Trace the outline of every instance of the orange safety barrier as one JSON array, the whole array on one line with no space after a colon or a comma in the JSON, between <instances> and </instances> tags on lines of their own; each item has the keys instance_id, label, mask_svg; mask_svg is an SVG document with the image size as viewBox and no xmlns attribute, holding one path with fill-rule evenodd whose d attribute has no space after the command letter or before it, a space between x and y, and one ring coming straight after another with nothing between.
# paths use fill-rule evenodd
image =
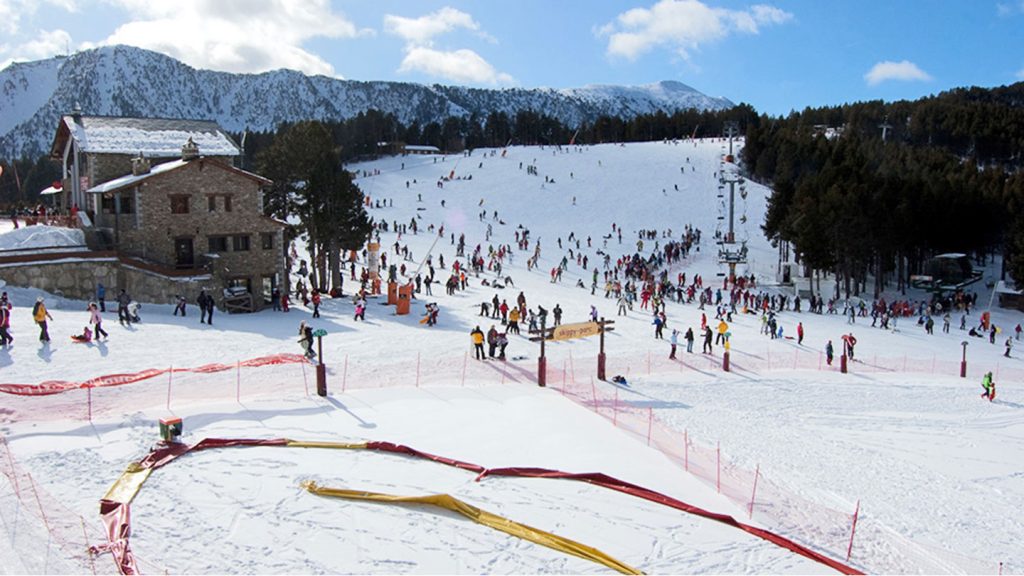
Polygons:
<instances>
[{"instance_id":1,"label":"orange safety barrier","mask_svg":"<svg viewBox=\"0 0 1024 576\"><path fill-rule=\"evenodd\" d=\"M304 356L296 354L277 354L247 360L234 364L209 364L193 368L181 368L149 369L134 373L105 375L81 382L74 382L57 380L45 381L35 385L23 384L0 384L0 392L23 396L41 396L57 394L71 390L126 385L157 377L170 372L176 373L185 372L206 374L236 369L240 367L259 367L269 365L308 363Z\"/></svg>"}]
</instances>

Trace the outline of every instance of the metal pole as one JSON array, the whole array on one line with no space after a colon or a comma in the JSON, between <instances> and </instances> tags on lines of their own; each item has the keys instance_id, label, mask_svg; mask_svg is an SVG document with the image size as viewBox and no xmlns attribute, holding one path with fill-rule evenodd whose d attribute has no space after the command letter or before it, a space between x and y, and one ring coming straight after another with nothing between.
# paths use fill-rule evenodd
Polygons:
<instances>
[{"instance_id":1,"label":"metal pole","mask_svg":"<svg viewBox=\"0 0 1024 576\"><path fill-rule=\"evenodd\" d=\"M541 336L541 341L540 356L538 359L538 385L541 387L546 387L546 364L547 360L545 356L546 323L546 315L541 317L541 328L540 332Z\"/></svg>"}]
</instances>

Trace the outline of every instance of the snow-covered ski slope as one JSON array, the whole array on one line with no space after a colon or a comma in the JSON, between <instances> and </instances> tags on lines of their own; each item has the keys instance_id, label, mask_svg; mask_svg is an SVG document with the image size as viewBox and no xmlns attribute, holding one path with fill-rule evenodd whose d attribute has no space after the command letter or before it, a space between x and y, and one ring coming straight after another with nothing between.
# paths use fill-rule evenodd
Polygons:
<instances>
[{"instance_id":1,"label":"snow-covered ski slope","mask_svg":"<svg viewBox=\"0 0 1024 576\"><path fill-rule=\"evenodd\" d=\"M43 491L89 521L96 538L95 504L129 461L140 458L156 440L156 419L167 414L168 389L173 387L172 412L184 417L188 442L208 436L340 440L386 440L490 466L543 466L574 472L604 472L698 505L744 518L747 512L668 462L662 455L549 389L539 390L525 377L536 369L537 345L512 335L508 355L527 357L502 370L470 364L465 386L462 377L471 328L500 323L478 316L480 303L497 294L511 305L521 290L530 308L562 306L565 322L583 321L592 304L606 317L615 317L614 301L590 293L590 273L602 250L615 258L636 251L637 229L671 230L676 239L688 223L703 230L701 250L676 269L718 287L715 230L721 223L717 178L724 142L707 141L566 147L513 147L464 155L388 158L351 166L372 202L388 201L389 207L369 210L374 219L405 224L417 217L419 234L381 234L391 262L396 240L411 250L410 275L436 241L428 226L446 226L432 253L438 281L445 281L456 252L449 235L465 233L468 247L513 244L515 230L530 229L530 251L515 251L503 274L516 284L496 291L470 275L470 289L447 297L441 285L414 301L412 315L399 317L372 298L365 323L354 323L349 299L326 300L313 326L329 331L323 342L332 399L306 398L301 371L278 368L272 382L243 371L239 404L230 373L200 401L205 380L176 375L94 394L95 424L83 422L80 391L70 406L0 397L7 408L0 423L15 462L31 472ZM869 328L870 321L785 312L779 317L787 335L804 322L803 353L793 340L768 341L753 315L731 324L733 359L745 370L645 370L648 355L664 360L669 345L654 339L649 314L638 309L620 318L606 340L611 367L630 366L629 386L619 389L621 402L651 410L656 418L708 445L721 440L723 458L760 473L792 493L825 507L851 512L859 499L863 520L903 548L856 539L852 565L874 572L995 572L1021 566L1023 528L1017 509L1024 498L1024 399L1015 378L1021 360L1001 358L1006 331L996 346L974 338L968 348L971 377L963 381L946 365L959 362L964 331L928 334L907 319L895 333ZM317 499L298 487L304 478L339 487L409 495L446 491L493 512L579 540L647 572L823 572L822 567L742 533L594 488L548 480L489 479L475 484L470 473L385 455L272 448L248 448L191 455L154 474L133 507L136 551L148 572L592 572L606 569L430 511ZM123 329L108 312L109 343L87 346L67 342L86 322L84 303L51 297L53 345L40 348L28 314L37 292L7 287L14 300L14 348L0 353L0 381L7 383L71 380L171 366L188 367L298 350L295 331L310 310L215 317L213 326L200 325L194 306L185 319L171 316L171 305L144 305L142 324ZM749 238L750 265L740 267L766 286L775 278L776 252L758 233L768 190L749 182L739 239ZM860 341L850 375L818 369L816 360L768 370L764 358L810 358L852 329ZM593 369L594 338L549 345L550 366L575 362L575 375ZM579 239L589 270L573 265L557 285L548 274L568 252L570 231ZM668 304L668 328L699 327L701 312L695 305ZM8 571L43 571L45 557L22 545L14 561L0 560ZM981 370L996 370L1000 396L994 404L978 399ZM418 323L426 301L440 304L440 324L430 329ZM900 359L909 369L867 373L880 359ZM996 324L1009 328L1021 321L1019 313L993 310ZM0 493L5 521L15 522L11 487ZM540 266L529 273L524 265L539 238ZM106 555L97 560L100 571L114 569ZM624 229L622 244L612 235L612 223ZM988 292L980 285L979 303L988 303Z\"/></svg>"}]
</instances>

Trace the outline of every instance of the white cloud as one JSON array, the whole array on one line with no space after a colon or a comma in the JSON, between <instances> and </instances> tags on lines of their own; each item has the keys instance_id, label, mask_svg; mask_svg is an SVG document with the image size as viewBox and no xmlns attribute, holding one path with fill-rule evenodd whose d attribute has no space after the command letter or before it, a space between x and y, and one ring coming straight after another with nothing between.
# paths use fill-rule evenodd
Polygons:
<instances>
[{"instance_id":1,"label":"white cloud","mask_svg":"<svg viewBox=\"0 0 1024 576\"><path fill-rule=\"evenodd\" d=\"M689 60L691 52L697 50L704 44L719 40L734 32L758 34L762 27L782 24L792 19L793 15L771 5L756 5L744 11L710 7L699 0L661 0L650 8L634 8L620 14L614 21L594 29L594 33L600 37L608 37L607 55L615 57L623 57L632 61L656 47L665 47L673 50L683 58Z\"/></svg>"},{"instance_id":2,"label":"white cloud","mask_svg":"<svg viewBox=\"0 0 1024 576\"><path fill-rule=\"evenodd\" d=\"M101 45L125 44L153 50L169 55L195 67L234 72L259 72L281 68L295 69L310 74L336 75L334 66L301 47L304 42L315 37L350 38L373 33L368 30L361 30L343 16L332 11L328 0L271 0L260 2L241 0L179 0L175 2L153 2L149 0L112 0L130 14L132 21L118 27Z\"/></svg>"},{"instance_id":3,"label":"white cloud","mask_svg":"<svg viewBox=\"0 0 1024 576\"><path fill-rule=\"evenodd\" d=\"M921 69L915 64L906 60L898 62L883 61L876 64L863 76L869 86L874 86L886 81L892 80L905 81L928 81L933 78Z\"/></svg>"},{"instance_id":4,"label":"white cloud","mask_svg":"<svg viewBox=\"0 0 1024 576\"><path fill-rule=\"evenodd\" d=\"M498 71L474 51L466 49L461 49L453 51L439 51L428 47L420 46L408 49L399 69L399 72L417 71L433 76L441 77L458 82L463 82L489 84L512 84L516 81L509 75Z\"/></svg>"},{"instance_id":5,"label":"white cloud","mask_svg":"<svg viewBox=\"0 0 1024 576\"><path fill-rule=\"evenodd\" d=\"M998 17L1007 17L1019 14L1024 14L1024 0L1017 0L1016 2L1004 3L997 3L996 8Z\"/></svg>"},{"instance_id":6,"label":"white cloud","mask_svg":"<svg viewBox=\"0 0 1024 576\"><path fill-rule=\"evenodd\" d=\"M1016 78L1020 80L1024 80L1024 68L1023 68L1016 72Z\"/></svg>"},{"instance_id":7,"label":"white cloud","mask_svg":"<svg viewBox=\"0 0 1024 576\"><path fill-rule=\"evenodd\" d=\"M59 8L72 13L77 11L77 0L45 0L41 2L37 0L0 0L0 33L13 36L19 32L21 19L33 16L41 6L47 5Z\"/></svg>"},{"instance_id":8,"label":"white cloud","mask_svg":"<svg viewBox=\"0 0 1024 576\"><path fill-rule=\"evenodd\" d=\"M475 51L469 49L441 50L434 47L436 37L461 29L471 31L477 36L489 42L496 43L496 39L484 32L471 15L450 7L445 7L432 13L416 18L411 18L389 14L384 16L384 30L403 39L405 55L398 69L399 73L417 72L455 82L497 85L515 83L514 77L498 71Z\"/></svg>"},{"instance_id":9,"label":"white cloud","mask_svg":"<svg viewBox=\"0 0 1024 576\"><path fill-rule=\"evenodd\" d=\"M384 16L384 28L388 32L401 37L408 43L415 46L431 46L435 36L461 28L479 32L480 26L469 14L450 7L445 7L435 12L418 18L408 18L389 14Z\"/></svg>"}]
</instances>

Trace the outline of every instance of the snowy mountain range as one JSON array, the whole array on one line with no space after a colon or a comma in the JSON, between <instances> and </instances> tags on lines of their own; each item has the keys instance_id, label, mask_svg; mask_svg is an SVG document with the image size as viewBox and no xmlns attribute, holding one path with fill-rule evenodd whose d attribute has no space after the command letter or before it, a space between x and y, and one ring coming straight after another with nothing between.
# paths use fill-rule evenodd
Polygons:
<instances>
[{"instance_id":1,"label":"snowy mountain range","mask_svg":"<svg viewBox=\"0 0 1024 576\"><path fill-rule=\"evenodd\" d=\"M449 116L480 115L481 120L494 111L512 115L521 110L541 111L571 125L606 115L627 118L660 110L669 113L684 109L715 110L734 106L728 99L710 97L680 82L666 81L640 86L589 85L581 88L489 89L379 81L367 82L306 75L292 70L279 70L256 74L237 74L196 69L170 57L155 52L127 46L109 46L39 61L12 64L0 72L0 159L36 155L47 151L58 118L78 104L85 114L94 115L212 119L231 132L272 130L281 122L308 119L341 120L372 109L395 115L402 123L440 121Z\"/></svg>"}]
</instances>

